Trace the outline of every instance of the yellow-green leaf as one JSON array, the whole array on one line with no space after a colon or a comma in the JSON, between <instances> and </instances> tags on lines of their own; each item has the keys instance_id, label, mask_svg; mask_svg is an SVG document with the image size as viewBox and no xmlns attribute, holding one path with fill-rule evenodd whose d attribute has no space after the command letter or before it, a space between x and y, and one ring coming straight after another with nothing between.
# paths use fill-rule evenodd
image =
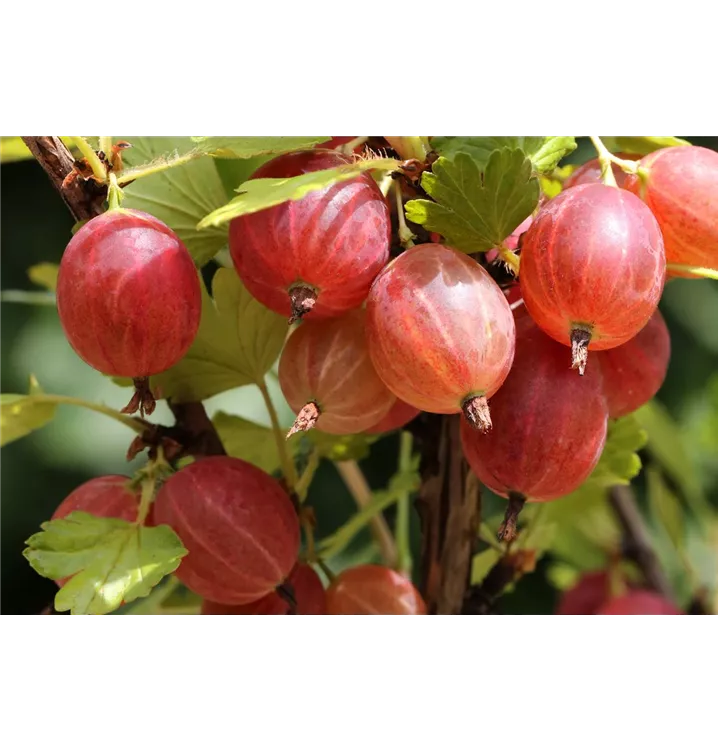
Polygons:
<instances>
[{"instance_id":1,"label":"yellow-green leaf","mask_svg":"<svg viewBox=\"0 0 718 750\"><path fill-rule=\"evenodd\" d=\"M196 147L204 153L220 158L235 158L244 159L259 156L283 153L296 150L309 149L317 144L330 140L329 136L310 137L306 136L249 137L226 136L196 136L191 138Z\"/></svg>"},{"instance_id":2,"label":"yellow-green leaf","mask_svg":"<svg viewBox=\"0 0 718 750\"><path fill-rule=\"evenodd\" d=\"M230 389L252 383L259 383L278 357L287 333L287 324L285 319L261 305L244 287L233 269L220 268L212 279L213 298L203 289L202 314L199 331L189 351L177 365L151 379L161 398L171 398L178 402L198 401Z\"/></svg>"},{"instance_id":3,"label":"yellow-green leaf","mask_svg":"<svg viewBox=\"0 0 718 750\"><path fill-rule=\"evenodd\" d=\"M27 272L30 279L35 284L53 292L56 291L59 268L58 264L50 263L40 263L30 267Z\"/></svg>"},{"instance_id":4,"label":"yellow-green leaf","mask_svg":"<svg viewBox=\"0 0 718 750\"><path fill-rule=\"evenodd\" d=\"M56 579L72 577L58 592L55 599L55 607L60 611L70 610L72 614L106 614L118 608L123 601L128 602L147 595L160 580L178 567L182 557L188 553L170 526L143 527L116 518L99 518L83 512L76 511L63 518L41 524L42 531L29 538L23 554L37 572L46 577Z\"/></svg>"},{"instance_id":5,"label":"yellow-green leaf","mask_svg":"<svg viewBox=\"0 0 718 750\"><path fill-rule=\"evenodd\" d=\"M288 178L264 178L250 180L244 183L237 189L238 195L233 200L208 214L198 224L199 229L221 226L236 217L252 213L292 200L299 200L310 192L326 188L336 183L354 178L363 172L373 170L390 171L396 169L400 162L393 159L376 159L378 160L363 161Z\"/></svg>"},{"instance_id":6,"label":"yellow-green leaf","mask_svg":"<svg viewBox=\"0 0 718 750\"><path fill-rule=\"evenodd\" d=\"M690 145L689 141L672 136L602 136L601 138L605 146L611 151L615 153L620 152L642 156L663 148Z\"/></svg>"},{"instance_id":7,"label":"yellow-green leaf","mask_svg":"<svg viewBox=\"0 0 718 750\"><path fill-rule=\"evenodd\" d=\"M4 394L0 395L0 445L5 445L24 436L44 426L54 418L56 410L56 404L45 402L35 397L43 393L35 377L31 375L28 395Z\"/></svg>"}]
</instances>

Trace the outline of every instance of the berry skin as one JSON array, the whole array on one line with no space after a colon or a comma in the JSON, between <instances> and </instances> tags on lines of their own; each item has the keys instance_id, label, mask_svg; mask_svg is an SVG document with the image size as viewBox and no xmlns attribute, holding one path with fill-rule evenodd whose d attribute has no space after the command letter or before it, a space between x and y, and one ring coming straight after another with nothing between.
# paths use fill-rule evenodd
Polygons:
<instances>
[{"instance_id":1,"label":"berry skin","mask_svg":"<svg viewBox=\"0 0 718 750\"><path fill-rule=\"evenodd\" d=\"M396 399L376 373L369 356L365 334L365 312L359 308L339 318L305 321L291 335L282 353L279 364L279 379L282 390L289 404L298 416L290 433L310 429L315 425L324 432L341 435L361 432L371 427L386 415Z\"/></svg>"},{"instance_id":2,"label":"berry skin","mask_svg":"<svg viewBox=\"0 0 718 750\"><path fill-rule=\"evenodd\" d=\"M562 192L540 210L522 242L520 279L522 295L528 311L540 327L557 341L572 347L573 365L583 374L589 349L603 350L621 345L637 334L646 324L657 307L665 279L665 256L660 229L650 210L628 191L600 184L584 184Z\"/></svg>"},{"instance_id":3,"label":"berry skin","mask_svg":"<svg viewBox=\"0 0 718 750\"><path fill-rule=\"evenodd\" d=\"M658 594L650 591L634 590L622 596L611 599L595 613L599 615L677 615L684 614L671 603Z\"/></svg>"},{"instance_id":4,"label":"berry skin","mask_svg":"<svg viewBox=\"0 0 718 750\"><path fill-rule=\"evenodd\" d=\"M665 378L670 358L670 336L662 314L657 310L646 325L633 339L618 347L596 353L596 360L600 365L603 378L603 384L610 418L618 418L624 416L634 411L649 401L659 390Z\"/></svg>"},{"instance_id":5,"label":"berry skin","mask_svg":"<svg viewBox=\"0 0 718 750\"><path fill-rule=\"evenodd\" d=\"M167 370L181 359L190 347L198 329L201 309L201 292L198 274L190 255L176 234L158 219L137 210L116 209L107 212L87 222L70 241L60 263L57 291L57 306L62 327L71 346L84 361L103 374L135 378L138 393L126 410L135 411L138 407L150 414L155 407L146 380L148 376Z\"/></svg>"},{"instance_id":6,"label":"berry skin","mask_svg":"<svg viewBox=\"0 0 718 750\"><path fill-rule=\"evenodd\" d=\"M507 380L490 402L494 427L490 433L482 434L461 423L461 437L464 454L472 470L485 485L501 496L519 495L531 501L547 501L566 495L582 484L596 466L605 443L607 424L607 411L599 368L592 369L582 378L576 377L566 365L564 348L544 334L525 312L517 316L517 340L515 361Z\"/></svg>"},{"instance_id":7,"label":"berry skin","mask_svg":"<svg viewBox=\"0 0 718 750\"><path fill-rule=\"evenodd\" d=\"M645 183L636 175L627 182L627 188L641 197L655 216L663 234L667 262L671 263L718 269L718 153L709 149L695 146L685 146L661 149L643 158L639 166L648 173ZM677 273L671 269L671 275L690 275Z\"/></svg>"},{"instance_id":8,"label":"berry skin","mask_svg":"<svg viewBox=\"0 0 718 750\"><path fill-rule=\"evenodd\" d=\"M236 458L218 456L199 460L183 468L167 480L158 493L155 502L155 523L170 525L179 536L188 552L176 572L177 577L191 590L209 600L223 604L246 604L257 600L271 592L287 578L295 563L299 548L299 525L296 513L289 497L276 480L255 466Z\"/></svg>"},{"instance_id":9,"label":"berry skin","mask_svg":"<svg viewBox=\"0 0 718 750\"><path fill-rule=\"evenodd\" d=\"M297 564L288 578L286 583L291 584L297 606L296 615L326 615L326 595L320 578L309 565ZM289 604L274 591L257 601L243 605L233 606L225 605L205 600L202 605L201 614L208 615L288 615L290 609Z\"/></svg>"},{"instance_id":10,"label":"berry skin","mask_svg":"<svg viewBox=\"0 0 718 750\"><path fill-rule=\"evenodd\" d=\"M560 615L595 615L608 599L610 594L610 577L608 571L597 571L583 574L574 587L563 593L555 614Z\"/></svg>"},{"instance_id":11,"label":"berry skin","mask_svg":"<svg viewBox=\"0 0 718 750\"><path fill-rule=\"evenodd\" d=\"M118 518L134 523L137 518L139 508L140 496L139 491L133 491L130 486L131 481L127 476L113 475L108 475L91 479L73 490L58 507L52 515L52 520L64 518L74 511L82 511L101 518ZM154 525L153 518L153 510L152 506L145 522L146 526ZM61 588L69 578L55 581Z\"/></svg>"},{"instance_id":12,"label":"berry skin","mask_svg":"<svg viewBox=\"0 0 718 750\"><path fill-rule=\"evenodd\" d=\"M486 400L498 390L508 374L514 356L515 332L513 316L504 295L486 271L468 256L441 244L423 244L406 251L384 269L373 285L367 301L367 336L371 357L378 374L397 397L420 410L447 414L463 412L477 429L489 429L491 425Z\"/></svg>"},{"instance_id":13,"label":"berry skin","mask_svg":"<svg viewBox=\"0 0 718 750\"><path fill-rule=\"evenodd\" d=\"M229 247L237 273L253 296L266 306L279 314L297 319L311 311L311 319L333 317L360 306L366 297L373 280L387 261L391 228L388 206L376 183L369 175L363 175L308 194L300 200L289 202L231 220L229 232ZM253 174L253 178L290 177L349 164L351 160L336 152L317 150L283 154L268 162Z\"/></svg>"},{"instance_id":14,"label":"berry skin","mask_svg":"<svg viewBox=\"0 0 718 750\"><path fill-rule=\"evenodd\" d=\"M596 158L585 163L576 169L565 181L563 187L564 190L583 184L602 183L600 160ZM616 164L611 165L613 174L619 188L624 188L628 179L629 175L625 172ZM615 155L620 159L629 160L634 160L639 157L631 154L619 153Z\"/></svg>"},{"instance_id":15,"label":"berry skin","mask_svg":"<svg viewBox=\"0 0 718 750\"><path fill-rule=\"evenodd\" d=\"M421 412L417 409L397 398L393 405L385 416L372 427L364 431L371 434L378 434L393 431L403 427L417 417Z\"/></svg>"},{"instance_id":16,"label":"berry skin","mask_svg":"<svg viewBox=\"0 0 718 750\"><path fill-rule=\"evenodd\" d=\"M364 565L342 571L331 584L327 591L327 613L331 615L421 615L426 614L426 606L418 591L404 576L388 568L376 565Z\"/></svg>"}]
</instances>

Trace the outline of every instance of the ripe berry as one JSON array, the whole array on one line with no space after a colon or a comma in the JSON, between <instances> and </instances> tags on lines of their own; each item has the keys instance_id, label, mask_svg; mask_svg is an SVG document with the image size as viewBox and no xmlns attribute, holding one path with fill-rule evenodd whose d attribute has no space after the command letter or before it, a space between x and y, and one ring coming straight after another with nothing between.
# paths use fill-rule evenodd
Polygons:
<instances>
[{"instance_id":1,"label":"ripe berry","mask_svg":"<svg viewBox=\"0 0 718 750\"><path fill-rule=\"evenodd\" d=\"M298 416L288 436L300 430L307 430L317 425L319 429L331 434L353 434L370 428L386 415L396 399L376 373L369 356L365 334L365 312L359 309L351 311L342 317L304 322L292 333L282 353L279 364L279 379L282 390L289 404Z\"/></svg>"},{"instance_id":2,"label":"ripe berry","mask_svg":"<svg viewBox=\"0 0 718 750\"><path fill-rule=\"evenodd\" d=\"M420 414L419 410L399 399L395 399L394 404L383 418L369 429L365 430L366 433L375 434L389 432L403 427Z\"/></svg>"},{"instance_id":3,"label":"ripe berry","mask_svg":"<svg viewBox=\"0 0 718 750\"><path fill-rule=\"evenodd\" d=\"M404 576L388 568L376 565L364 565L342 571L331 584L327 591L327 613L331 615L421 615L426 614L426 606L418 591Z\"/></svg>"},{"instance_id":4,"label":"ripe berry","mask_svg":"<svg viewBox=\"0 0 718 750\"><path fill-rule=\"evenodd\" d=\"M638 590L633 590L622 596L610 600L595 613L599 615L678 615L684 614L671 603L658 594L650 591Z\"/></svg>"},{"instance_id":5,"label":"ripe berry","mask_svg":"<svg viewBox=\"0 0 718 750\"><path fill-rule=\"evenodd\" d=\"M660 229L650 210L633 195L625 190L600 184L583 184L565 191L549 202L540 210L522 242L520 283L524 301L529 312L540 327L559 342L572 346L573 364L583 375L589 349L607 349L623 344L641 330L655 310L662 291L665 277L665 257Z\"/></svg>"},{"instance_id":6,"label":"ripe berry","mask_svg":"<svg viewBox=\"0 0 718 750\"><path fill-rule=\"evenodd\" d=\"M471 258L443 245L423 244L406 251L386 267L375 281L367 301L367 336L371 357L378 374L397 397L420 410L449 414L463 411L470 423L479 429L489 429L491 425L486 399L497 391L507 376L514 354L515 328L512 314L504 295L486 271Z\"/></svg>"},{"instance_id":7,"label":"ripe berry","mask_svg":"<svg viewBox=\"0 0 718 750\"><path fill-rule=\"evenodd\" d=\"M625 187L642 197L655 216L663 234L667 262L671 263L718 269L718 152L701 147L686 146L663 149L652 153L642 159L639 166L648 173L644 182L637 176L632 176ZM689 275L671 271L675 275Z\"/></svg>"},{"instance_id":8,"label":"ripe berry","mask_svg":"<svg viewBox=\"0 0 718 750\"><path fill-rule=\"evenodd\" d=\"M565 181L563 185L564 190L583 184L602 183L600 160L596 158L585 163L576 169ZM629 175L625 172L616 164L611 165L613 174L619 188L624 188ZM620 153L615 155L624 160L633 160L639 157L631 154Z\"/></svg>"},{"instance_id":9,"label":"ripe berry","mask_svg":"<svg viewBox=\"0 0 718 750\"><path fill-rule=\"evenodd\" d=\"M388 206L375 181L367 173L357 177L308 194L300 200L289 202L231 220L229 232L229 247L236 270L249 291L262 303L277 313L297 319L310 311L313 319L336 316L361 305L374 278L387 261L391 228ZM290 177L349 164L351 160L335 152L318 150L283 154L268 162L253 174L252 179Z\"/></svg>"},{"instance_id":10,"label":"ripe berry","mask_svg":"<svg viewBox=\"0 0 718 750\"><path fill-rule=\"evenodd\" d=\"M565 364L565 349L542 332L525 312L517 316L517 338L515 362L506 381L490 402L494 428L490 433L482 434L461 423L461 437L464 454L471 468L485 485L501 496L519 495L531 501L547 501L566 495L582 484L597 464L605 443L607 424L607 411L599 368L592 370L583 378L577 378Z\"/></svg>"},{"instance_id":11,"label":"ripe berry","mask_svg":"<svg viewBox=\"0 0 718 750\"><path fill-rule=\"evenodd\" d=\"M201 306L201 294L198 274L190 255L176 234L158 219L137 210L115 209L88 221L74 236L66 248L60 264L57 291L57 303L60 320L69 343L83 360L104 374L134 378L136 391L125 412L150 413L155 409L147 378L168 369L181 359L190 347L199 326Z\"/></svg>"},{"instance_id":12,"label":"ripe berry","mask_svg":"<svg viewBox=\"0 0 718 750\"><path fill-rule=\"evenodd\" d=\"M292 502L276 480L255 466L236 458L220 456L201 459L183 468L167 480L158 493L155 502L155 520L157 524L169 524L179 536L188 552L176 572L177 577L192 591L212 601L225 604L243 604L256 601L272 591L285 580L295 564L299 547L299 524Z\"/></svg>"},{"instance_id":13,"label":"ripe berry","mask_svg":"<svg viewBox=\"0 0 718 750\"><path fill-rule=\"evenodd\" d=\"M326 595L320 578L309 565L297 564L284 584L291 584L293 595L297 605L295 615L326 615ZM202 603L201 614L210 615L286 615L290 613L290 604L277 593L273 591L257 601L248 604L235 606L225 605L207 600Z\"/></svg>"},{"instance_id":14,"label":"ripe berry","mask_svg":"<svg viewBox=\"0 0 718 750\"><path fill-rule=\"evenodd\" d=\"M610 577L608 571L597 571L583 574L574 587L564 592L556 610L556 615L594 615L597 611L608 599L610 595Z\"/></svg>"},{"instance_id":15,"label":"ripe berry","mask_svg":"<svg viewBox=\"0 0 718 750\"><path fill-rule=\"evenodd\" d=\"M603 385L609 412L609 418L618 418L634 411L647 402L657 393L665 378L670 358L670 336L662 315L657 310L646 325L634 338L621 346L601 352L597 352L596 357L600 365L603 378Z\"/></svg>"},{"instance_id":16,"label":"ripe berry","mask_svg":"<svg viewBox=\"0 0 718 750\"><path fill-rule=\"evenodd\" d=\"M52 520L64 518L74 511L82 511L101 518L116 518L125 520L129 522L135 522L138 514L140 497L139 492L132 489L130 485L131 480L127 476L113 475L108 475L91 479L73 490L58 507L52 515ZM149 526L154 524L152 517L152 507L150 513L145 521L145 525ZM68 579L57 580L57 585L62 586Z\"/></svg>"}]
</instances>

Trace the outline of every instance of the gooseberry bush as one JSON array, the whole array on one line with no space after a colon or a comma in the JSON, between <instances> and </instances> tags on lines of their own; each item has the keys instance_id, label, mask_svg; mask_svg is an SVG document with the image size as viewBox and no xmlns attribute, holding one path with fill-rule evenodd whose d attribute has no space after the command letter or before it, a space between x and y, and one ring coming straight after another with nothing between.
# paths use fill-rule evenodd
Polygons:
<instances>
[{"instance_id":1,"label":"gooseberry bush","mask_svg":"<svg viewBox=\"0 0 718 750\"><path fill-rule=\"evenodd\" d=\"M51 421L58 406L94 409L128 427L127 458L142 461L130 476L97 476L58 501L54 516L26 541L25 558L39 574L57 581L54 609L78 614L185 612L200 614L482 614L498 612L518 582L527 587L540 560L557 590L556 614L675 614L712 611L712 593L684 541L714 534L718 522L709 505L693 502L687 512L666 450L651 451L655 434L667 428L655 401L671 360L670 334L657 305L671 278L718 278L718 154L674 137L595 138L582 144L583 164L575 162L575 137L324 137L23 138L78 222L62 254L48 247L48 263L29 274L47 288L70 346L87 365L129 391L111 404L88 403L80 394L46 394L32 375L28 394L2 395L2 443L20 439ZM357 504L337 528L327 529L316 507L316 472L333 463ZM265 425L211 407L208 398L251 386L266 413ZM359 462L374 453L396 452L396 472L385 488L370 488ZM150 419L161 399L170 407L173 425Z\"/></svg>"}]
</instances>

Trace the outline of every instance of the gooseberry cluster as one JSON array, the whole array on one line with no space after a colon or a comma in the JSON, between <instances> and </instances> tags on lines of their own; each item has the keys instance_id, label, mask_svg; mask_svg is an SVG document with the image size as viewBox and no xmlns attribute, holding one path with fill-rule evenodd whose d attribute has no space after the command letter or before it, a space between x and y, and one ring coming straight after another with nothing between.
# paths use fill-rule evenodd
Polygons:
<instances>
[{"instance_id":1,"label":"gooseberry cluster","mask_svg":"<svg viewBox=\"0 0 718 750\"><path fill-rule=\"evenodd\" d=\"M718 222L706 181L716 184L718 153L690 146L664 149L642 159L637 177L615 172L616 185L602 183L600 164L588 164L571 176L560 193L523 222L508 245L520 258L519 281L505 293L486 268L493 261L461 253L438 236L389 257L392 234L390 205L368 171L291 201L232 219L229 230L229 251L237 274L256 300L295 323L279 360L279 384L297 418L287 437L314 428L333 435L387 432L404 426L421 412L461 415L461 442L466 460L483 484L514 503L551 501L577 489L595 468L605 444L609 420L632 412L654 396L664 379L670 355L669 333L658 309L668 263L704 267L718 266ZM409 579L386 567L365 564L329 577L328 590L300 548L300 522L296 500L274 477L240 458L198 456L162 483L145 524L170 525L188 551L175 574L204 601L203 614L425 614L427 607ZM125 411L151 414L155 404L148 378L173 366L186 354L198 330L201 305L200 280L190 254L175 233L154 216L117 207L86 223L71 240L61 262L57 292L59 316L70 344L85 361L104 374L132 378L136 391ZM649 592L629 589L613 597L606 573L587 576L562 602L559 613L586 612L611 614L668 612L670 606ZM135 522L138 494L123 477L102 477L77 488L57 510L56 518L76 509ZM253 178L286 178L351 164L350 157L329 149L335 141L316 149L280 155L259 168ZM501 529L506 540L515 534L515 518Z\"/></svg>"}]
</instances>

